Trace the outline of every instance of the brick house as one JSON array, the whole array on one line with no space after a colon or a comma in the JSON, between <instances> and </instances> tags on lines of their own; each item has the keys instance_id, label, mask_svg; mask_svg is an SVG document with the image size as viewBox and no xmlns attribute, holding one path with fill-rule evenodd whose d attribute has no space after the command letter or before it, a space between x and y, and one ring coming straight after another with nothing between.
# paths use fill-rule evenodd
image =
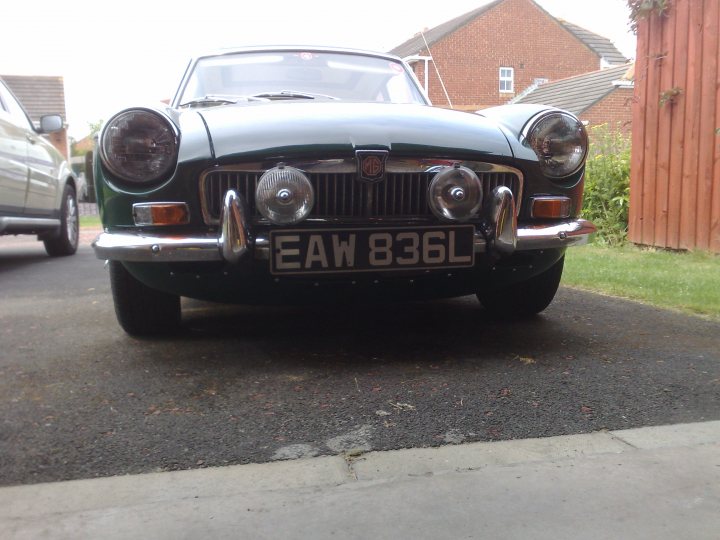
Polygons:
<instances>
[{"instance_id":1,"label":"brick house","mask_svg":"<svg viewBox=\"0 0 720 540\"><path fill-rule=\"evenodd\" d=\"M40 119L43 115L58 114L66 120L66 113L64 89L64 82L62 76L34 76L0 75L15 96L22 104L34 124L38 127ZM67 122L62 130L46 135L49 141L67 158L69 157L69 150L67 130Z\"/></svg>"},{"instance_id":2,"label":"brick house","mask_svg":"<svg viewBox=\"0 0 720 540\"><path fill-rule=\"evenodd\" d=\"M571 112L590 127L606 123L614 130L618 129L627 135L631 134L632 111L634 88L634 64L627 64L576 76L532 87L515 99L512 103L534 103L554 106Z\"/></svg>"},{"instance_id":3,"label":"brick house","mask_svg":"<svg viewBox=\"0 0 720 540\"><path fill-rule=\"evenodd\" d=\"M74 155L84 155L90 151L94 150L95 144L95 135L89 135L79 140L74 142L72 146L74 151Z\"/></svg>"},{"instance_id":4,"label":"brick house","mask_svg":"<svg viewBox=\"0 0 720 540\"><path fill-rule=\"evenodd\" d=\"M419 34L393 49L392 53L404 58L412 64L420 82L425 84L430 99L436 106L449 106L448 96L454 109L475 110L508 102L525 89L542 81L563 79L614 65L626 64L627 60L608 39L566 22L555 18L532 0L495 0L468 13ZM445 89L437 75L436 66L441 74Z\"/></svg>"}]
</instances>

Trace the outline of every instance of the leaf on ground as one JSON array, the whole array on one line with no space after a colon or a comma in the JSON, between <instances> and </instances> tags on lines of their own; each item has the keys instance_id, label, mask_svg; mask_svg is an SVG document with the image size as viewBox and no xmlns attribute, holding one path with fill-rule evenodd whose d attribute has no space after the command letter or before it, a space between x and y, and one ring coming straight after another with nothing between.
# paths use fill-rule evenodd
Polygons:
<instances>
[{"instance_id":1,"label":"leaf on ground","mask_svg":"<svg viewBox=\"0 0 720 540\"><path fill-rule=\"evenodd\" d=\"M416 407L412 405L407 403L395 402L389 401L391 402L388 402L392 407L398 410L405 411L412 411L416 410Z\"/></svg>"}]
</instances>

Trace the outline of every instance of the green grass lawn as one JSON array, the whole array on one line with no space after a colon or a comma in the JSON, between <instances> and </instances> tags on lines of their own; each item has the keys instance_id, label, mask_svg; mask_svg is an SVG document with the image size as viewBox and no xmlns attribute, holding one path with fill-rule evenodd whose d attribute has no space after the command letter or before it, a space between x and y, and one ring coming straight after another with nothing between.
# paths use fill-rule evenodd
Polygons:
<instances>
[{"instance_id":1,"label":"green grass lawn","mask_svg":"<svg viewBox=\"0 0 720 540\"><path fill-rule=\"evenodd\" d=\"M632 299L662 307L677 309L684 312L708 316L714 319L720 319L720 256L701 252L673 252L632 247L611 248L589 245L568 250L562 282L564 285Z\"/></svg>"},{"instance_id":2,"label":"green grass lawn","mask_svg":"<svg viewBox=\"0 0 720 540\"><path fill-rule=\"evenodd\" d=\"M101 228L101 222L99 216L95 215L85 215L79 217L80 223L81 228Z\"/></svg>"}]
</instances>

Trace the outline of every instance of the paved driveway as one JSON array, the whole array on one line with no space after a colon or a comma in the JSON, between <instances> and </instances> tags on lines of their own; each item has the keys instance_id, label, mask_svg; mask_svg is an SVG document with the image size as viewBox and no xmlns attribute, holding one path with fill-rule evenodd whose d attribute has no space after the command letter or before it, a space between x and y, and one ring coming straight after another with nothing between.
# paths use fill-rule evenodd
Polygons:
<instances>
[{"instance_id":1,"label":"paved driveway","mask_svg":"<svg viewBox=\"0 0 720 540\"><path fill-rule=\"evenodd\" d=\"M7 239L0 242L0 485L266 461L317 455L580 433L663 424L720 419L720 324L607 297L564 289L543 316L519 324L488 321L474 298L360 308L253 308L185 302L186 332L175 339L138 340L124 335L114 320L106 271L86 243L73 258L49 259L39 243Z\"/></svg>"}]
</instances>

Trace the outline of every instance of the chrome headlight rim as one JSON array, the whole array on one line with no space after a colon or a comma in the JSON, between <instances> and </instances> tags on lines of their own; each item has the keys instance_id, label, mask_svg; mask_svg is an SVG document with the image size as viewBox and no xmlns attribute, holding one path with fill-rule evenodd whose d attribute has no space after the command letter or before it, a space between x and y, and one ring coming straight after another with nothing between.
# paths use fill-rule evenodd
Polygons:
<instances>
[{"instance_id":1,"label":"chrome headlight rim","mask_svg":"<svg viewBox=\"0 0 720 540\"><path fill-rule=\"evenodd\" d=\"M116 182L126 187L141 189L162 183L168 179L177 167L180 141L181 136L178 128L168 116L160 110L149 107L131 107L123 110L113 115L104 125L98 141L98 151L102 164ZM143 174L134 174L126 168L121 167L109 152L112 143L110 139L112 130L116 129L121 121L130 115L144 115L155 120L159 120L166 131L164 135L170 147L164 154L168 157L162 166L156 170Z\"/></svg>"},{"instance_id":2,"label":"chrome headlight rim","mask_svg":"<svg viewBox=\"0 0 720 540\"><path fill-rule=\"evenodd\" d=\"M544 175L553 180L564 180L574 176L580 171L585 164L588 155L589 147L589 140L587 132L584 125L574 114L558 109L554 109L544 111L534 116L527 123L522 133L522 140L523 144L531 148L537 157L539 165ZM578 144L582 149L581 153L577 154L576 164L566 169L557 171L548 163L551 158L538 149L535 140L538 131L544 123L552 120L554 118L560 118L571 121L578 130L579 137Z\"/></svg>"}]
</instances>

